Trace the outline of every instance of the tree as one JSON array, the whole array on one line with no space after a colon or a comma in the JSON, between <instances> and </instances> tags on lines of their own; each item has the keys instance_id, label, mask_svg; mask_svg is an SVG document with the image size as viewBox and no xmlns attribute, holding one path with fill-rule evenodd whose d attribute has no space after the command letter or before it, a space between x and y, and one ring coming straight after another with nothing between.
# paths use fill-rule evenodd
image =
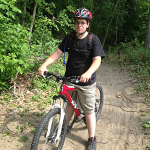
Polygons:
<instances>
[{"instance_id":1,"label":"tree","mask_svg":"<svg viewBox=\"0 0 150 150\"><path fill-rule=\"evenodd\" d=\"M113 10L112 15L112 16L108 25L104 39L102 45L104 46L106 38L107 38L108 31L112 21L114 13L118 4L120 0L117 0L117 1Z\"/></svg>"},{"instance_id":2,"label":"tree","mask_svg":"<svg viewBox=\"0 0 150 150\"><path fill-rule=\"evenodd\" d=\"M148 23L146 35L145 46L146 49L150 48L150 6L149 8L149 12Z\"/></svg>"},{"instance_id":3,"label":"tree","mask_svg":"<svg viewBox=\"0 0 150 150\"><path fill-rule=\"evenodd\" d=\"M25 0L24 1L23 13L22 22L23 27L25 24L26 11L26 9L27 1Z\"/></svg>"},{"instance_id":4,"label":"tree","mask_svg":"<svg viewBox=\"0 0 150 150\"><path fill-rule=\"evenodd\" d=\"M35 2L34 6L32 19L30 27L30 31L29 31L32 35L33 26L36 13L37 6L37 2ZM31 39L31 35L29 35L28 40L30 40ZM29 42L28 43L29 45Z\"/></svg>"}]
</instances>

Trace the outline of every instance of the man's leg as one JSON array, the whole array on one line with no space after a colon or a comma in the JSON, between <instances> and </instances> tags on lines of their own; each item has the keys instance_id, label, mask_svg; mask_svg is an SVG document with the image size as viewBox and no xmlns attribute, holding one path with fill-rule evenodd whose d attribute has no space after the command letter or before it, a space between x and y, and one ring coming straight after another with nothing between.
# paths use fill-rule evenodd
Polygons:
<instances>
[{"instance_id":1,"label":"man's leg","mask_svg":"<svg viewBox=\"0 0 150 150\"><path fill-rule=\"evenodd\" d=\"M87 126L88 130L89 139L91 137L93 137L95 136L96 122L95 113L89 114L85 113Z\"/></svg>"},{"instance_id":2,"label":"man's leg","mask_svg":"<svg viewBox=\"0 0 150 150\"><path fill-rule=\"evenodd\" d=\"M96 150L97 141L95 136L96 122L95 113L89 114L86 113L85 116L86 116L86 120L88 131L89 136L88 141L88 150Z\"/></svg>"},{"instance_id":3,"label":"man's leg","mask_svg":"<svg viewBox=\"0 0 150 150\"><path fill-rule=\"evenodd\" d=\"M67 124L69 127L69 123L74 112L73 108L72 107L67 105L66 108L65 112L67 117Z\"/></svg>"}]
</instances>

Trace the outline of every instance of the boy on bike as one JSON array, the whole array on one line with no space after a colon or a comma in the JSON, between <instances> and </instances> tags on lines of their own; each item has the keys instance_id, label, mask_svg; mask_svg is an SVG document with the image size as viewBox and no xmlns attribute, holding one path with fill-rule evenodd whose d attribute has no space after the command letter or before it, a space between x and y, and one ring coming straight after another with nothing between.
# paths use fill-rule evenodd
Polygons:
<instances>
[{"instance_id":1,"label":"boy on bike","mask_svg":"<svg viewBox=\"0 0 150 150\"><path fill-rule=\"evenodd\" d=\"M84 111L86 119L86 123L87 125L89 138L88 139L88 150L96 150L96 141L95 132L96 124L94 108L95 108L95 89L96 85L95 81L96 77L96 72L99 67L101 63L101 59L105 57L105 55L101 44L99 39L96 35L89 33L88 33L87 29L89 26L90 21L92 18L92 14L88 9L84 8L79 8L81 9L77 9L74 13L75 29L75 33L71 33L71 35L65 37L59 46L53 54L49 56L49 57L41 66L38 70L38 71L41 76L46 69L47 71L47 67L59 59L63 53L68 52L68 60L67 60L65 76L80 76L80 82L75 85L75 86L77 90L71 93L73 100L76 100L78 108ZM68 104L66 107L66 114L68 122L68 126L71 118L74 112L71 106Z\"/></svg>"}]
</instances>

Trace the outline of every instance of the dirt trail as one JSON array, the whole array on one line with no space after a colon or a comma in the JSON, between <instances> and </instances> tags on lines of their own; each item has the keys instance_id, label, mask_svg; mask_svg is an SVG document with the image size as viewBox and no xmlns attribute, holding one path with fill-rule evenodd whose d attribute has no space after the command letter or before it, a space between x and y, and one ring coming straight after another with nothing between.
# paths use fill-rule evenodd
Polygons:
<instances>
[{"instance_id":1,"label":"dirt trail","mask_svg":"<svg viewBox=\"0 0 150 150\"><path fill-rule=\"evenodd\" d=\"M97 72L97 81L102 85L104 92L104 103L102 113L97 123L96 133L97 141L97 150L146 150L146 146L150 143L147 138L147 136L142 133L142 126L140 122L142 115L142 111L146 109L146 105L143 102L145 98L141 96L134 93L135 89L134 88L133 79L129 77L125 71L121 71L118 67L112 66L106 64L102 64L100 68ZM31 122L36 124L40 121L41 117L38 117L32 116L32 113L20 117L21 109L12 110L14 111L9 110L7 106L0 105L1 109L0 128L0 150L29 150L32 140L33 134L31 133L32 125L31 125L24 129L19 130L24 132L18 132L18 128L22 123L25 127L26 122ZM88 133L86 128L83 122L74 124L73 128L67 136L63 149L64 150L86 150L87 141ZM8 131L16 133L15 136L3 136ZM28 137L29 139L23 142L23 139L18 143L19 137ZM32 107L33 107L37 104L33 104ZM46 108L47 110L50 108Z\"/></svg>"},{"instance_id":2,"label":"dirt trail","mask_svg":"<svg viewBox=\"0 0 150 150\"><path fill-rule=\"evenodd\" d=\"M146 107L143 103L144 97L140 97L135 94L135 90L132 81L133 79L129 77L125 71L121 71L118 67L112 66L103 63L97 73L97 81L102 85L104 92L104 104L101 116L97 123L96 135L98 143L97 146L97 150L145 150L149 143L146 137L142 132L142 128L140 123L141 119L140 119L142 112ZM63 150L86 150L85 144L87 144L86 140L88 135L87 130L84 126L84 124L75 127L68 136Z\"/></svg>"}]
</instances>

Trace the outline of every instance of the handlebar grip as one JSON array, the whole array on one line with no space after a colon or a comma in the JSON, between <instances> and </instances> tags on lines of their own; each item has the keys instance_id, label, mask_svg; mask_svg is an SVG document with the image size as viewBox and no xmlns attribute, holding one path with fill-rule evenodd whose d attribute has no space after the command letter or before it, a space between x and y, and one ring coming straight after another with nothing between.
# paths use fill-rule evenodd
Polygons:
<instances>
[{"instance_id":1,"label":"handlebar grip","mask_svg":"<svg viewBox=\"0 0 150 150\"><path fill-rule=\"evenodd\" d=\"M43 76L45 78L51 78L51 73L50 75L48 71L44 71Z\"/></svg>"},{"instance_id":2,"label":"handlebar grip","mask_svg":"<svg viewBox=\"0 0 150 150\"><path fill-rule=\"evenodd\" d=\"M48 71L44 71L43 75L45 75L43 76L47 75Z\"/></svg>"}]
</instances>

